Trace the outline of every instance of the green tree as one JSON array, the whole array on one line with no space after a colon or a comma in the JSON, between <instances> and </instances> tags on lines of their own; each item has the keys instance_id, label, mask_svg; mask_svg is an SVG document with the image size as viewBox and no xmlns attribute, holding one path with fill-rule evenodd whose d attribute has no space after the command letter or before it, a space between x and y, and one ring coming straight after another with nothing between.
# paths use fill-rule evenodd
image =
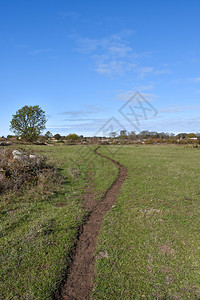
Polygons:
<instances>
[{"instance_id":1,"label":"green tree","mask_svg":"<svg viewBox=\"0 0 200 300\"><path fill-rule=\"evenodd\" d=\"M56 134L53 136L56 140L60 140L61 139L61 135L60 134Z\"/></svg>"},{"instance_id":2,"label":"green tree","mask_svg":"<svg viewBox=\"0 0 200 300\"><path fill-rule=\"evenodd\" d=\"M45 117L45 113L38 105L34 106L28 106L26 105L17 111L15 115L13 115L13 117L10 123L11 123L10 128L15 134L28 141L33 141L37 139L41 133L45 128L45 125L47 121Z\"/></svg>"},{"instance_id":3,"label":"green tree","mask_svg":"<svg viewBox=\"0 0 200 300\"><path fill-rule=\"evenodd\" d=\"M122 139L126 139L127 137L127 130L121 130L120 133L119 138Z\"/></svg>"},{"instance_id":4,"label":"green tree","mask_svg":"<svg viewBox=\"0 0 200 300\"><path fill-rule=\"evenodd\" d=\"M69 140L74 140L72 141L77 140L79 139L79 136L76 134L69 134L66 138Z\"/></svg>"},{"instance_id":5,"label":"green tree","mask_svg":"<svg viewBox=\"0 0 200 300\"><path fill-rule=\"evenodd\" d=\"M190 138L195 138L196 136L196 134L194 133L191 133L187 134L187 137Z\"/></svg>"},{"instance_id":6,"label":"green tree","mask_svg":"<svg viewBox=\"0 0 200 300\"><path fill-rule=\"evenodd\" d=\"M123 137L127 136L127 130L121 130L120 132L120 136L125 136Z\"/></svg>"},{"instance_id":7,"label":"green tree","mask_svg":"<svg viewBox=\"0 0 200 300\"><path fill-rule=\"evenodd\" d=\"M45 134L45 138L48 139L52 138L53 136L51 132L49 131L48 130Z\"/></svg>"}]
</instances>

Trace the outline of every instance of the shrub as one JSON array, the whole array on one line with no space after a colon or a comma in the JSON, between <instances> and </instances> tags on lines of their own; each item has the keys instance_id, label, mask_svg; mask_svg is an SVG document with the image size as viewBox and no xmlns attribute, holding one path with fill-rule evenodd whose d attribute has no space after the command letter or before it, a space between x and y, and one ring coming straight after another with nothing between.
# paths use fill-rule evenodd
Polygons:
<instances>
[{"instance_id":1,"label":"shrub","mask_svg":"<svg viewBox=\"0 0 200 300\"><path fill-rule=\"evenodd\" d=\"M54 182L58 182L62 181L61 179L61 175L56 172L52 166L48 165L44 156L39 156L33 155L24 150L20 152L15 150L15 152L10 149L0 149L0 193L8 191L21 192L26 188L30 186L34 186L39 184L45 186L49 181Z\"/></svg>"}]
</instances>

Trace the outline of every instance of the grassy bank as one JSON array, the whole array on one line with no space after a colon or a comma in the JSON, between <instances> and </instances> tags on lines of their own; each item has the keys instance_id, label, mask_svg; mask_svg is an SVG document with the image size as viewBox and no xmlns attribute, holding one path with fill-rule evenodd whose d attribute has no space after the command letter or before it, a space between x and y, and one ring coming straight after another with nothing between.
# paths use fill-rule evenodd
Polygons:
<instances>
[{"instance_id":1,"label":"grassy bank","mask_svg":"<svg viewBox=\"0 0 200 300\"><path fill-rule=\"evenodd\" d=\"M55 186L50 182L45 186L37 185L28 189L21 196L14 193L4 194L0 194L1 239L0 241L1 253L1 299L51 299L54 292L61 282L70 259L70 254L77 236L79 227L83 224L88 212L82 208L85 190L89 187L93 190L98 201L117 175L117 170L111 162L104 162L93 153L91 147L89 150L89 156L94 163L84 159L83 150L78 146L55 146L51 147L43 146L25 146L26 149L33 150L34 154L41 154L47 156L48 162L54 165L65 178L65 183L62 185Z\"/></svg>"},{"instance_id":2,"label":"grassy bank","mask_svg":"<svg viewBox=\"0 0 200 300\"><path fill-rule=\"evenodd\" d=\"M194 299L200 299L200 268L199 264L200 252L200 233L199 229L200 201L200 168L199 161L200 153L198 149L173 146L123 146L114 157L128 168L128 177L122 189L115 206L105 217L98 244L96 269L97 275L95 282L96 286L93 293L93 299ZM101 154L108 153L105 149L101 148Z\"/></svg>"}]
</instances>

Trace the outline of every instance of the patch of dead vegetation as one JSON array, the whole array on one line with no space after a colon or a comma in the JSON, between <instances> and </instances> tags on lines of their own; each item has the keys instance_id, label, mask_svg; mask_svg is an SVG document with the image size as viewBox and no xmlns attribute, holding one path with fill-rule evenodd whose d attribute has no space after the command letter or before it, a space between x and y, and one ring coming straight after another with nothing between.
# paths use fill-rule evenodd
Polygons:
<instances>
[{"instance_id":1,"label":"patch of dead vegetation","mask_svg":"<svg viewBox=\"0 0 200 300\"><path fill-rule=\"evenodd\" d=\"M59 202L61 203L55 203L55 206L58 207L63 207L68 206L68 203L64 202Z\"/></svg>"},{"instance_id":2,"label":"patch of dead vegetation","mask_svg":"<svg viewBox=\"0 0 200 300\"><path fill-rule=\"evenodd\" d=\"M161 253L163 254L170 255L174 255L175 254L175 250L173 249L172 248L170 244L163 244L165 245L160 245L159 248Z\"/></svg>"},{"instance_id":3,"label":"patch of dead vegetation","mask_svg":"<svg viewBox=\"0 0 200 300\"><path fill-rule=\"evenodd\" d=\"M64 179L51 165L47 164L46 157L42 156L34 155L28 151L23 149L19 151L18 150L4 149L0 149L0 194L2 193L13 192L18 193L22 192L25 188L29 188L33 187L37 185L43 192L49 183L53 184L57 183L64 182Z\"/></svg>"},{"instance_id":4,"label":"patch of dead vegetation","mask_svg":"<svg viewBox=\"0 0 200 300\"><path fill-rule=\"evenodd\" d=\"M139 209L139 212L144 214L144 217L148 216L152 216L156 214L161 213L161 210L153 208L146 208L144 209Z\"/></svg>"},{"instance_id":5,"label":"patch of dead vegetation","mask_svg":"<svg viewBox=\"0 0 200 300\"><path fill-rule=\"evenodd\" d=\"M163 273L166 274L164 273L169 273L169 268L168 267L164 267L160 270L162 274Z\"/></svg>"}]
</instances>

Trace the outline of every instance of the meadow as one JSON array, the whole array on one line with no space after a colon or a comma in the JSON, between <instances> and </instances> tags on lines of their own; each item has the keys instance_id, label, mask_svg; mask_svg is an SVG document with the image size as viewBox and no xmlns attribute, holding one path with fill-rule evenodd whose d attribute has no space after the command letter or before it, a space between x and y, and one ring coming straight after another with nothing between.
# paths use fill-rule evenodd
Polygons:
<instances>
[{"instance_id":1,"label":"meadow","mask_svg":"<svg viewBox=\"0 0 200 300\"><path fill-rule=\"evenodd\" d=\"M65 183L57 186L53 185L51 181L44 186L39 185L30 188L20 195L15 193L1 194L0 199L1 237L0 241L1 253L1 274L0 299L52 299L55 291L65 277L66 268L70 262L72 250L80 228L84 223L90 211L83 209L84 195L88 188L92 189L94 193L95 201L99 201L105 190L107 190L117 175L117 170L110 161L103 161L93 153L93 148L88 148L86 156L85 149L78 146L55 146L51 147L43 146L25 146L24 148L33 151L34 154L44 155L48 158L48 162L54 165L57 170L65 177ZM91 160L86 160L87 154Z\"/></svg>"},{"instance_id":2,"label":"meadow","mask_svg":"<svg viewBox=\"0 0 200 300\"><path fill-rule=\"evenodd\" d=\"M96 271L95 288L93 292L93 299L196 299L200 299L200 267L199 263L200 255L200 176L199 158L200 154L199 148L170 146L124 146L112 157L128 168L128 176L123 186L114 208L105 216L98 242L97 253L105 253L103 257L99 256L96 265ZM99 152L110 155L106 148L101 148ZM109 149L115 151L114 146Z\"/></svg>"},{"instance_id":3,"label":"meadow","mask_svg":"<svg viewBox=\"0 0 200 300\"><path fill-rule=\"evenodd\" d=\"M200 210L199 161L200 149L184 146L164 146L143 145L135 146L101 146L98 151L104 155L111 157L125 166L128 171L126 180L117 198L116 204L112 208L104 217L96 251L96 260L94 284L92 299L200 299L200 269L199 265L200 251L200 239L199 220ZM56 290L65 277L67 267L71 260L71 254L81 226L86 222L89 211L83 208L84 197L88 190L94 192L94 201L100 201L103 195L117 177L119 168L111 162L94 154L94 146L58 146L49 147L45 146L23 146L35 154L44 154L48 160L65 178L64 183L56 186L50 182L45 187L40 185L28 188L21 196L14 193L1 194L0 214L1 220L1 299L52 299Z\"/></svg>"}]
</instances>

